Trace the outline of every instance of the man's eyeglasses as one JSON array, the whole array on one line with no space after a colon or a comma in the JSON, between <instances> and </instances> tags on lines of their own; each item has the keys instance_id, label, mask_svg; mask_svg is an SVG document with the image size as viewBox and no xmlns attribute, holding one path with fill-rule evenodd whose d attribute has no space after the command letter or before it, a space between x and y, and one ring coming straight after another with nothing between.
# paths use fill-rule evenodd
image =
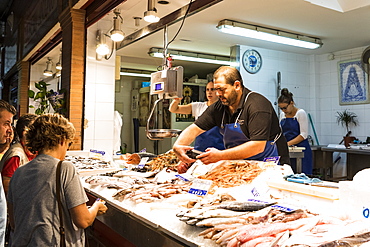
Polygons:
<instances>
[{"instance_id":1,"label":"man's eyeglasses","mask_svg":"<svg viewBox=\"0 0 370 247\"><path fill-rule=\"evenodd\" d=\"M68 148L69 150L71 146L72 146L73 142L74 141L71 141L70 143L69 141Z\"/></svg>"}]
</instances>

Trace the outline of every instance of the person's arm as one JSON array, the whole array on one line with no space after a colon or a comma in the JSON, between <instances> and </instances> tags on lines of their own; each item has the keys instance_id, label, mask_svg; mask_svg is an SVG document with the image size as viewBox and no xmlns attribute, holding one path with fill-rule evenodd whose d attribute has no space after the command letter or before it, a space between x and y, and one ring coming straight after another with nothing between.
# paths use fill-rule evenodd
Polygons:
<instances>
[{"instance_id":1,"label":"person's arm","mask_svg":"<svg viewBox=\"0 0 370 247\"><path fill-rule=\"evenodd\" d=\"M307 138L308 134L308 118L306 112L303 110L301 109L297 112L296 117L299 124L300 130L300 134L288 142L288 146L295 145L301 142Z\"/></svg>"},{"instance_id":2,"label":"person's arm","mask_svg":"<svg viewBox=\"0 0 370 247\"><path fill-rule=\"evenodd\" d=\"M2 181L5 194L6 195L7 195L9 188L10 180L11 178L6 176L2 176Z\"/></svg>"},{"instance_id":3,"label":"person's arm","mask_svg":"<svg viewBox=\"0 0 370 247\"><path fill-rule=\"evenodd\" d=\"M7 194L9 187L10 180L13 175L15 171L20 165L20 160L19 156L13 156L6 161L4 165L3 171L1 172L3 185L5 194L7 195Z\"/></svg>"},{"instance_id":4,"label":"person's arm","mask_svg":"<svg viewBox=\"0 0 370 247\"><path fill-rule=\"evenodd\" d=\"M258 154L264 151L266 145L266 141L249 141L247 142L235 147L223 150L218 150L214 148L209 148L205 150L207 151L203 153L196 157L199 159L205 164L208 164L216 162L222 160L239 160L246 159L250 157Z\"/></svg>"},{"instance_id":5,"label":"person's arm","mask_svg":"<svg viewBox=\"0 0 370 247\"><path fill-rule=\"evenodd\" d=\"M191 103L186 105L179 105L181 98L174 98L169 107L169 111L173 113L184 114L192 114L192 105Z\"/></svg>"},{"instance_id":6,"label":"person's arm","mask_svg":"<svg viewBox=\"0 0 370 247\"><path fill-rule=\"evenodd\" d=\"M173 150L179 159L185 163L192 163L196 160L190 158L185 154L187 150L190 150L194 148L189 146L193 141L194 141L196 137L204 132L204 130L200 129L198 126L193 123L184 130L177 139L173 146Z\"/></svg>"},{"instance_id":7,"label":"person's arm","mask_svg":"<svg viewBox=\"0 0 370 247\"><path fill-rule=\"evenodd\" d=\"M79 228L85 229L93 223L96 217L97 216L105 213L107 209L103 200L99 200L101 201L95 201L93 205L89 208L87 207L85 203L72 208L69 210L74 224Z\"/></svg>"}]
</instances>

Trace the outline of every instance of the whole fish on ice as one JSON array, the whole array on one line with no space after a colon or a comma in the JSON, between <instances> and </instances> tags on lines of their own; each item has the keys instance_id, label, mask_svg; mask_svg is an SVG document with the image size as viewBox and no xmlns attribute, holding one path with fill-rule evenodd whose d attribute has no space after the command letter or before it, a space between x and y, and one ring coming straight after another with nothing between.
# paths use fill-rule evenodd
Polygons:
<instances>
[{"instance_id":1,"label":"whole fish on ice","mask_svg":"<svg viewBox=\"0 0 370 247\"><path fill-rule=\"evenodd\" d=\"M249 201L243 202L235 201L231 201L233 202L229 202L223 203L217 206L219 208L231 210L236 211L257 211L266 207L276 204L276 202L270 203L259 202Z\"/></svg>"}]
</instances>

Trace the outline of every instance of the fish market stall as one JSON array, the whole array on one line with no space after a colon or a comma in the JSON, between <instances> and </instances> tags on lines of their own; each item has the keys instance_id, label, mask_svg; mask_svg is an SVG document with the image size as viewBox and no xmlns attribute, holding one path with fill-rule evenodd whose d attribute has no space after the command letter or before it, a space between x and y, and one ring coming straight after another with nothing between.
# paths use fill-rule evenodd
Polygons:
<instances>
[{"instance_id":1,"label":"fish market stall","mask_svg":"<svg viewBox=\"0 0 370 247\"><path fill-rule=\"evenodd\" d=\"M358 187L357 184L334 183L304 179L302 183L292 176L290 166L279 166L270 162L248 161L224 161L206 166L197 161L185 174L178 174L176 170L176 157L169 153L149 158L141 166L132 164L131 170L121 170L99 175L80 177L89 196L93 198L99 197L105 200L109 209L107 214L98 217L97 222L104 224L113 233L119 236L131 246L242 246L340 246L332 243L351 243L345 246L365 246L370 240L367 217L355 217L349 210L343 210L350 200L351 189ZM366 207L361 213L368 217L369 202L362 200L360 204ZM114 235L105 231L105 239ZM359 208L354 205L350 208L357 212ZM94 229L99 227L94 223ZM195 190L197 193L188 193ZM112 244L108 246L121 246Z\"/></svg>"}]
</instances>

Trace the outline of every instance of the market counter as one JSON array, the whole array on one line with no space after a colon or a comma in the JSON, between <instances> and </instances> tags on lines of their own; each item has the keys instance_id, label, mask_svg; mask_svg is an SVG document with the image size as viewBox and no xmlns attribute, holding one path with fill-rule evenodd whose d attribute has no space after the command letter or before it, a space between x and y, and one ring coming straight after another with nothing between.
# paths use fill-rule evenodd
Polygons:
<instances>
[{"instance_id":1,"label":"market counter","mask_svg":"<svg viewBox=\"0 0 370 247\"><path fill-rule=\"evenodd\" d=\"M121 237L121 241L128 241L126 246L121 242L119 246L142 247L162 247L201 246L214 247L219 246L213 241L197 235L205 229L188 225L181 221L176 216L176 212L178 212L178 208L168 208L165 210L156 210L150 207L147 203L139 204L136 206L131 205L112 199L111 190L102 190L98 192L84 186L89 197L95 198L98 197L104 199L108 208L107 214L100 216L96 219L112 230L112 232L105 232L103 238L109 238L117 234ZM116 246L114 243L112 243L108 246ZM151 206L155 207L155 202Z\"/></svg>"},{"instance_id":2,"label":"market counter","mask_svg":"<svg viewBox=\"0 0 370 247\"><path fill-rule=\"evenodd\" d=\"M350 148L346 148L342 145L338 145L332 146L329 145L328 147L321 147L321 151L328 153L329 156L333 156L333 152L339 152L346 153L347 158L346 160L347 176L344 178L347 180L352 180L355 174L360 171L366 168L370 168L370 150L368 149L361 149L358 147L354 146Z\"/></svg>"}]
</instances>

